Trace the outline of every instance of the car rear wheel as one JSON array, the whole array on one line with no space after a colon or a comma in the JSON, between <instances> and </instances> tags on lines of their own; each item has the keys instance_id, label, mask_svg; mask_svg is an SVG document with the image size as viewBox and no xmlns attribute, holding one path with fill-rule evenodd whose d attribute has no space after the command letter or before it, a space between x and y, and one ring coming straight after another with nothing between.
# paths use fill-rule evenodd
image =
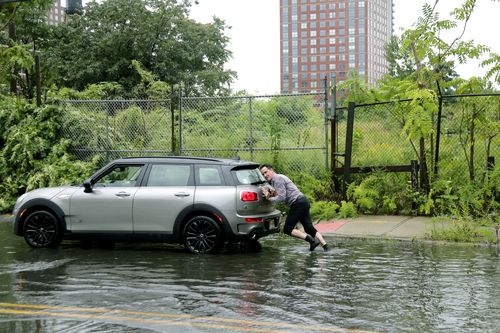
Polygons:
<instances>
[{"instance_id":1,"label":"car rear wheel","mask_svg":"<svg viewBox=\"0 0 500 333\"><path fill-rule=\"evenodd\" d=\"M216 253L220 250L222 243L222 237L221 230L217 223L212 219L206 216L198 216L190 219L185 225L183 233L183 239L185 248L192 253L199 254Z\"/></svg>"},{"instance_id":2,"label":"car rear wheel","mask_svg":"<svg viewBox=\"0 0 500 333\"><path fill-rule=\"evenodd\" d=\"M26 219L24 223L24 237L27 244L34 248L55 248L62 242L62 232L57 218L50 212L43 210L39 210L31 213Z\"/></svg>"}]
</instances>

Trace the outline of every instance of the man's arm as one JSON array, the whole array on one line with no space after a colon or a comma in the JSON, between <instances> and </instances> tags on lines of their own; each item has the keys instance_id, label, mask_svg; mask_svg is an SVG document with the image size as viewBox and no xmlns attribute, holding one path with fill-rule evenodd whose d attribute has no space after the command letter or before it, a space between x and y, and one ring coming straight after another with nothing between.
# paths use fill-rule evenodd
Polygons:
<instances>
[{"instance_id":1,"label":"man's arm","mask_svg":"<svg viewBox=\"0 0 500 333\"><path fill-rule=\"evenodd\" d=\"M286 188L285 181L284 179L280 177L275 177L277 178L273 179L273 183L276 195L271 197L272 196L266 198L274 203L279 203L286 202Z\"/></svg>"}]
</instances>

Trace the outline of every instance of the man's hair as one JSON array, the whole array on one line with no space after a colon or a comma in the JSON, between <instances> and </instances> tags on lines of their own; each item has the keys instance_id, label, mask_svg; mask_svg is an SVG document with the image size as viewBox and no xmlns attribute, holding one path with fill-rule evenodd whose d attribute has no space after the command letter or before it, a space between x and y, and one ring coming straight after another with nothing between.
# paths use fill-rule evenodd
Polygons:
<instances>
[{"instance_id":1,"label":"man's hair","mask_svg":"<svg viewBox=\"0 0 500 333\"><path fill-rule=\"evenodd\" d=\"M273 171L273 168L271 164L261 164L259 169L263 169L261 168L266 167L268 169L272 169Z\"/></svg>"}]
</instances>

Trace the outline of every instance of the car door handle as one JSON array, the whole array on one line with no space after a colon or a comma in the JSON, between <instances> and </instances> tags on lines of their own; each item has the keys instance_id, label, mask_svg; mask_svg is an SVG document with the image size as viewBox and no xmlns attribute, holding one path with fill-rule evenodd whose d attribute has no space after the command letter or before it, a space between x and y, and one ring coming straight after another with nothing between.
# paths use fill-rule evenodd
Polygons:
<instances>
[{"instance_id":1,"label":"car door handle","mask_svg":"<svg viewBox=\"0 0 500 333\"><path fill-rule=\"evenodd\" d=\"M125 192L121 192L114 194L119 197L128 197L132 194Z\"/></svg>"},{"instance_id":2,"label":"car door handle","mask_svg":"<svg viewBox=\"0 0 500 333\"><path fill-rule=\"evenodd\" d=\"M173 194L177 197L185 197L190 196L190 194L185 192L180 192Z\"/></svg>"}]
</instances>

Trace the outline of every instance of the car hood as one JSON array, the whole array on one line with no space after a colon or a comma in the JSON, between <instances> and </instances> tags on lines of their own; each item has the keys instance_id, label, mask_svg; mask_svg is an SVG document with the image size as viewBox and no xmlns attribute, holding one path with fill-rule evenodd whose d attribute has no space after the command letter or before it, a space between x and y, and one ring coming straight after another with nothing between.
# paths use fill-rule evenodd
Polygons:
<instances>
[{"instance_id":1,"label":"car hood","mask_svg":"<svg viewBox=\"0 0 500 333\"><path fill-rule=\"evenodd\" d=\"M65 186L41 188L30 191L26 193L22 197L22 201L29 199L36 198L47 199L49 200L63 191L67 190L68 189L76 189L79 187L75 186L74 186L69 185Z\"/></svg>"}]
</instances>

